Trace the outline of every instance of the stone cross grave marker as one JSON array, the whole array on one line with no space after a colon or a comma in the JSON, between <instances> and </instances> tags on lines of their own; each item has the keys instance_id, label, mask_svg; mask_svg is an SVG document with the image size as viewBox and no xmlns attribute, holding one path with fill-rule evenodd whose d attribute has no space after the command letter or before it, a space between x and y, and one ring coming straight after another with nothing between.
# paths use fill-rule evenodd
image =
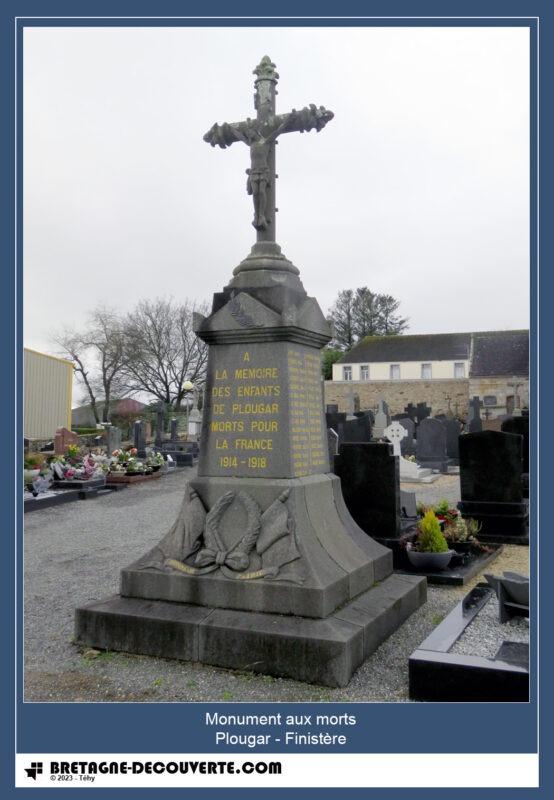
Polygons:
<instances>
[{"instance_id":1,"label":"stone cross grave marker","mask_svg":"<svg viewBox=\"0 0 554 800\"><path fill-rule=\"evenodd\" d=\"M394 420L384 431L384 436L393 444L393 455L401 457L401 443L404 438L408 436L407 432L400 422Z\"/></svg>"}]
</instances>

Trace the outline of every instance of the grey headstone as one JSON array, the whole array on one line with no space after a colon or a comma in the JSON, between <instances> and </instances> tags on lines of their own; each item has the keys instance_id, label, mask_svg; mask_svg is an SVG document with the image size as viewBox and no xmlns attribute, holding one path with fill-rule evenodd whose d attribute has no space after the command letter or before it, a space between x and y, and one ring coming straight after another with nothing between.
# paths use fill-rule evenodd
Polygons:
<instances>
[{"instance_id":1,"label":"grey headstone","mask_svg":"<svg viewBox=\"0 0 554 800\"><path fill-rule=\"evenodd\" d=\"M422 420L418 427L417 450L417 460L420 465L442 470L446 470L447 455L446 446L446 429L444 425L440 420L428 417Z\"/></svg>"}]
</instances>

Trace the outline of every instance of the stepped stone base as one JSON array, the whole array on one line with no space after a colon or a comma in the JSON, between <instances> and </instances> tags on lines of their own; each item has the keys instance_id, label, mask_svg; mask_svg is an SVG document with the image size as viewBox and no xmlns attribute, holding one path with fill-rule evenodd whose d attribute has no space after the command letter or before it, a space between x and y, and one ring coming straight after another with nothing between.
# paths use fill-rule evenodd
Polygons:
<instances>
[{"instance_id":1,"label":"stepped stone base","mask_svg":"<svg viewBox=\"0 0 554 800\"><path fill-rule=\"evenodd\" d=\"M76 609L76 640L90 647L199 662L215 666L256 672L334 687L346 686L354 672L372 652L426 600L426 581L423 577L393 574L323 619L203 607L180 603L116 596Z\"/></svg>"}]
</instances>

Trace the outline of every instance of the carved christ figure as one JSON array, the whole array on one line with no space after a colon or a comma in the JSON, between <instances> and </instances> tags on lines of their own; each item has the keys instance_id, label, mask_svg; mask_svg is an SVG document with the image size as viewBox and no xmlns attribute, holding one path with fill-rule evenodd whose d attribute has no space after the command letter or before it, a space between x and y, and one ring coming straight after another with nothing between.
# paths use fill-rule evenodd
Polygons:
<instances>
[{"instance_id":1,"label":"carved christ figure","mask_svg":"<svg viewBox=\"0 0 554 800\"><path fill-rule=\"evenodd\" d=\"M322 106L318 107L311 104L298 111L294 109L288 114L271 116L265 121L247 118L246 122L215 124L202 138L214 147L225 148L238 141L242 141L249 146L251 166L246 171L248 176L246 188L249 195L253 197L254 211L253 227L259 231L265 231L268 226L268 190L274 180L270 164L271 147L281 133L296 131L302 132L314 129L320 130L334 117L333 113Z\"/></svg>"}]
</instances>

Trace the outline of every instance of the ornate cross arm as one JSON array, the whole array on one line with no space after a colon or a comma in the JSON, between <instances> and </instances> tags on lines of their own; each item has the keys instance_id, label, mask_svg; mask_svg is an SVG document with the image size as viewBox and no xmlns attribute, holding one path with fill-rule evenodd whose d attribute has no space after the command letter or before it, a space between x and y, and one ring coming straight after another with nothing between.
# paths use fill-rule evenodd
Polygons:
<instances>
[{"instance_id":1,"label":"ornate cross arm","mask_svg":"<svg viewBox=\"0 0 554 800\"><path fill-rule=\"evenodd\" d=\"M322 130L329 121L333 119L334 113L322 106L317 107L314 103L299 110L293 109L290 113L276 116L275 119L277 126L274 134L275 138L282 133L291 132L303 132L315 129L318 131Z\"/></svg>"},{"instance_id":2,"label":"ornate cross arm","mask_svg":"<svg viewBox=\"0 0 554 800\"><path fill-rule=\"evenodd\" d=\"M225 148L238 141L242 141L247 144L249 143L247 139L247 134L250 133L254 134L253 124L250 119L246 122L234 123L224 123L220 125L216 122L209 131L203 136L203 140L208 143L213 147L218 146L221 148Z\"/></svg>"}]
</instances>

